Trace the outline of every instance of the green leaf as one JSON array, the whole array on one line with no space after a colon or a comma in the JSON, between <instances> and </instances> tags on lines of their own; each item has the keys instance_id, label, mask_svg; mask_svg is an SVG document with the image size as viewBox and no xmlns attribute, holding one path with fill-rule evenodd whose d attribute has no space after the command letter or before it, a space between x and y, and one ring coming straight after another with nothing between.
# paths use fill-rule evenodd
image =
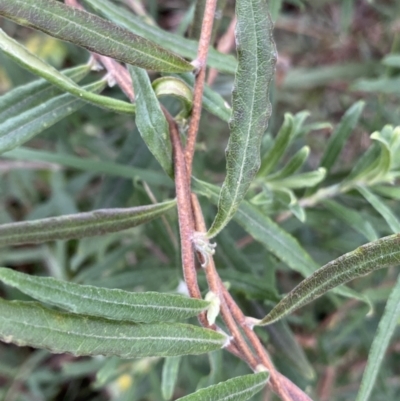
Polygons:
<instances>
[{"instance_id":1,"label":"green leaf","mask_svg":"<svg viewBox=\"0 0 400 401\"><path fill-rule=\"evenodd\" d=\"M205 109L210 113L216 116L225 122L229 122L232 114L230 105L225 101L223 97L209 87L210 86L205 85L203 95L202 104ZM178 76L187 83L192 89L194 86L194 82L195 78L193 74L189 73L185 73Z\"/></svg>"},{"instance_id":2,"label":"green leaf","mask_svg":"<svg viewBox=\"0 0 400 401\"><path fill-rule=\"evenodd\" d=\"M69 7L59 2L52 0L0 0L0 15L12 20L19 24L37 29L62 40L74 43L91 51L140 67L157 71L174 72L181 72L190 71L195 68L185 60L150 41L97 16L75 8Z\"/></svg>"},{"instance_id":3,"label":"green leaf","mask_svg":"<svg viewBox=\"0 0 400 401\"><path fill-rule=\"evenodd\" d=\"M374 92L389 94L399 94L400 77L383 77L375 79L358 79L351 87L351 91Z\"/></svg>"},{"instance_id":4,"label":"green leaf","mask_svg":"<svg viewBox=\"0 0 400 401\"><path fill-rule=\"evenodd\" d=\"M295 189L302 188L313 187L322 181L326 177L326 172L325 168L320 167L318 170L300 174L290 176L282 179L268 180L268 185L274 188L288 188Z\"/></svg>"},{"instance_id":5,"label":"green leaf","mask_svg":"<svg viewBox=\"0 0 400 401\"><path fill-rule=\"evenodd\" d=\"M344 115L341 120L339 124L335 130L330 137L326 146L325 151L320 162L320 166L325 168L329 172L335 163L341 151L350 135L356 126L359 120L361 114L363 110L365 103L364 101L358 101L349 108Z\"/></svg>"},{"instance_id":6,"label":"green leaf","mask_svg":"<svg viewBox=\"0 0 400 401\"><path fill-rule=\"evenodd\" d=\"M161 390L164 400L168 401L172 399L174 392L175 387L177 382L181 357L179 356L177 357L170 357L166 358L163 365L162 374Z\"/></svg>"},{"instance_id":7,"label":"green leaf","mask_svg":"<svg viewBox=\"0 0 400 401\"><path fill-rule=\"evenodd\" d=\"M217 235L229 221L236 212L260 166L260 149L262 136L266 130L271 111L271 106L269 100L269 88L273 77L276 60L276 50L272 35L273 24L270 17L266 0L257 0L249 2L245 0L237 0L236 5L237 24L236 31L236 38L238 57L238 64L232 97L232 118L230 124L230 136L226 152L227 164L227 174L221 189L217 215L207 235L210 239Z\"/></svg>"},{"instance_id":8,"label":"green leaf","mask_svg":"<svg viewBox=\"0 0 400 401\"><path fill-rule=\"evenodd\" d=\"M383 196L396 200L400 200L400 188L398 187L392 186L394 187L385 186L381 185L380 187L379 185L373 187L374 192L376 192Z\"/></svg>"},{"instance_id":9,"label":"green leaf","mask_svg":"<svg viewBox=\"0 0 400 401\"><path fill-rule=\"evenodd\" d=\"M55 87L46 80L43 79L39 79L29 83L15 88L0 97L0 121L4 121L20 114L38 105L47 101L62 92L59 89ZM90 64L85 64L80 66L68 69L61 72L63 74L77 83L86 76L90 71Z\"/></svg>"},{"instance_id":10,"label":"green leaf","mask_svg":"<svg viewBox=\"0 0 400 401\"><path fill-rule=\"evenodd\" d=\"M263 158L259 173L258 172L258 177L267 175L273 170L286 150L293 138L295 133L294 128L294 120L292 114L286 113L284 117L284 121L274 141L273 145L265 155Z\"/></svg>"},{"instance_id":11,"label":"green leaf","mask_svg":"<svg viewBox=\"0 0 400 401\"><path fill-rule=\"evenodd\" d=\"M173 356L189 354L200 354L222 348L226 340L226 336L208 329L200 328L192 325L176 323L141 324L55 311L34 302L7 301L0 299L0 340L22 346L29 346L46 349L54 353L70 353L76 356L98 355L111 356L115 355L124 358L136 358L152 356Z\"/></svg>"},{"instance_id":12,"label":"green leaf","mask_svg":"<svg viewBox=\"0 0 400 401\"><path fill-rule=\"evenodd\" d=\"M398 325L398 322L400 318L400 274L396 283L396 284L392 290L386 305L384 313L381 319L369 353L367 365L364 372L359 392L355 401L367 401L372 393L382 362L392 337Z\"/></svg>"},{"instance_id":13,"label":"green leaf","mask_svg":"<svg viewBox=\"0 0 400 401\"><path fill-rule=\"evenodd\" d=\"M364 245L328 263L304 280L278 303L266 317L261 320L260 325L270 324L293 312L293 311L310 302L332 289L351 280L365 275L378 269L399 264L400 258L400 234L395 234Z\"/></svg>"},{"instance_id":14,"label":"green leaf","mask_svg":"<svg viewBox=\"0 0 400 401\"><path fill-rule=\"evenodd\" d=\"M24 68L39 76L40 76L59 88L76 96L81 99L85 100L98 106L118 112L131 114L135 112L135 106L130 103L104 96L98 95L86 90L58 71L50 65L29 51L19 43L8 36L0 29L0 49L12 59ZM2 4L0 0L0 10Z\"/></svg>"},{"instance_id":15,"label":"green leaf","mask_svg":"<svg viewBox=\"0 0 400 401\"><path fill-rule=\"evenodd\" d=\"M108 19L136 34L141 36L158 44L162 47L189 59L195 59L197 55L198 42L164 30L154 25L150 25L137 16L131 13L127 13L125 9L119 7L107 0L83 0L83 3L87 5L96 12ZM235 58L229 55L223 54L210 47L207 62L210 67L214 67L221 71L233 74L235 72L236 64Z\"/></svg>"},{"instance_id":16,"label":"green leaf","mask_svg":"<svg viewBox=\"0 0 400 401\"><path fill-rule=\"evenodd\" d=\"M100 209L89 212L81 213L28 221L11 223L0 225L0 246L30 243L38 243L62 239L81 238L106 234L131 228L149 221L160 216L175 206L176 202L174 200L152 205L129 208Z\"/></svg>"},{"instance_id":17,"label":"green leaf","mask_svg":"<svg viewBox=\"0 0 400 401\"><path fill-rule=\"evenodd\" d=\"M8 119L0 125L0 153L6 152L20 146L56 123L79 109L87 104L85 101L80 99L73 95L68 94L64 94L55 97L12 118ZM106 81L102 80L86 86L87 91L100 91L106 86Z\"/></svg>"},{"instance_id":18,"label":"green leaf","mask_svg":"<svg viewBox=\"0 0 400 401\"><path fill-rule=\"evenodd\" d=\"M273 180L277 180L285 178L290 176L300 169L308 158L311 149L307 146L305 146L299 150L287 163L283 168L275 173L268 176L268 181Z\"/></svg>"},{"instance_id":19,"label":"green leaf","mask_svg":"<svg viewBox=\"0 0 400 401\"><path fill-rule=\"evenodd\" d=\"M142 137L149 149L170 177L173 177L173 172L172 149L169 132L169 127L165 117L162 111L156 95L153 90L150 80L146 71L137 67L128 66L129 71L132 78L136 101L137 112L135 120L138 129Z\"/></svg>"},{"instance_id":20,"label":"green leaf","mask_svg":"<svg viewBox=\"0 0 400 401\"><path fill-rule=\"evenodd\" d=\"M154 292L135 293L116 289L109 289L72 283L55 279L51 277L37 277L21 273L5 268L0 268L0 280L4 283L13 287L39 301L51 304L75 313L102 317L115 320L142 322L146 323L185 319L197 315L202 311L206 309L209 303L205 301L172 294L165 294Z\"/></svg>"},{"instance_id":21,"label":"green leaf","mask_svg":"<svg viewBox=\"0 0 400 401\"><path fill-rule=\"evenodd\" d=\"M30 161L34 160L39 161L59 164L63 166L104 174L123 177L130 179L134 179L138 177L146 181L150 184L172 187L172 181L165 178L164 174L148 170L116 163L91 159L83 158L66 154L55 154L54 152L40 151L21 147L12 151L4 153L2 157L13 159Z\"/></svg>"},{"instance_id":22,"label":"green leaf","mask_svg":"<svg viewBox=\"0 0 400 401\"><path fill-rule=\"evenodd\" d=\"M152 86L157 97L168 96L172 96L180 100L182 106L182 110L175 119L177 120L180 118L187 118L190 114L191 109L192 111L193 99L193 92L191 88L181 79L176 77L170 76L164 76L153 81Z\"/></svg>"},{"instance_id":23,"label":"green leaf","mask_svg":"<svg viewBox=\"0 0 400 401\"><path fill-rule=\"evenodd\" d=\"M234 220L246 230L256 240L263 244L267 250L285 263L292 269L298 272L304 276L309 276L319 267L307 252L298 242L295 238L281 228L267 216L263 214L255 207L248 202L244 200L235 215ZM193 183L196 192L207 197L215 204L218 200L218 187L198 180L194 178ZM335 288L334 292L343 296L358 299L370 305L369 299L345 287Z\"/></svg>"},{"instance_id":24,"label":"green leaf","mask_svg":"<svg viewBox=\"0 0 400 401\"><path fill-rule=\"evenodd\" d=\"M378 239L378 235L370 222L357 211L350 208L344 206L337 202L333 200L325 199L327 200L322 200L322 204L331 212L333 213L335 217L346 223L356 231L363 235L368 241L374 241Z\"/></svg>"},{"instance_id":25,"label":"green leaf","mask_svg":"<svg viewBox=\"0 0 400 401\"><path fill-rule=\"evenodd\" d=\"M377 195L373 194L369 189L363 186L357 186L357 189L360 193L371 205L385 220L391 229L395 233L400 233L400 222L396 216Z\"/></svg>"},{"instance_id":26,"label":"green leaf","mask_svg":"<svg viewBox=\"0 0 400 401\"><path fill-rule=\"evenodd\" d=\"M385 56L382 61L383 64L389 67L393 67L400 68L400 54L389 54Z\"/></svg>"},{"instance_id":27,"label":"green leaf","mask_svg":"<svg viewBox=\"0 0 400 401\"><path fill-rule=\"evenodd\" d=\"M269 375L267 371L253 374L237 377L215 385L199 390L192 394L178 399L177 401L234 401L245 401L250 399L254 395L261 391L269 380Z\"/></svg>"}]
</instances>

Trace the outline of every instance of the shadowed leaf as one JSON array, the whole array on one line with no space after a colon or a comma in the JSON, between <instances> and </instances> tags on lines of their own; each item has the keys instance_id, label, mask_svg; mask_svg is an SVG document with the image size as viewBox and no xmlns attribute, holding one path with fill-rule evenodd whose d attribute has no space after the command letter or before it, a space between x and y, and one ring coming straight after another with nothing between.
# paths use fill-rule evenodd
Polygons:
<instances>
[{"instance_id":1,"label":"shadowed leaf","mask_svg":"<svg viewBox=\"0 0 400 401\"><path fill-rule=\"evenodd\" d=\"M55 97L13 117L0 124L0 153L8 152L23 144L64 118L78 110L87 104L85 101L71 94L64 94ZM102 80L89 85L85 87L87 91L101 91L106 85L106 81Z\"/></svg>"},{"instance_id":2,"label":"shadowed leaf","mask_svg":"<svg viewBox=\"0 0 400 401\"><path fill-rule=\"evenodd\" d=\"M98 106L118 112L131 114L135 112L135 106L130 103L93 93L79 86L73 81L58 71L50 65L29 51L19 43L8 36L0 29L0 49L12 59L24 68L35 74L40 76L59 88L74 95L79 98L85 100Z\"/></svg>"},{"instance_id":3,"label":"shadowed leaf","mask_svg":"<svg viewBox=\"0 0 400 401\"><path fill-rule=\"evenodd\" d=\"M129 71L131 76L135 93L137 112L135 120L138 129L142 137L149 149L169 176L172 177L173 175L172 149L169 132L169 126L163 113L156 95L153 90L149 77L146 71L138 67L128 66Z\"/></svg>"},{"instance_id":4,"label":"shadowed leaf","mask_svg":"<svg viewBox=\"0 0 400 401\"><path fill-rule=\"evenodd\" d=\"M42 79L37 79L37 80L15 88L0 97L0 121L4 121L20 114L60 94L62 92L46 80ZM91 64L87 64L68 69L60 72L77 83L90 72Z\"/></svg>"},{"instance_id":5,"label":"shadowed leaf","mask_svg":"<svg viewBox=\"0 0 400 401\"><path fill-rule=\"evenodd\" d=\"M387 302L384 313L381 319L369 353L367 365L364 372L359 392L355 401L367 401L375 385L376 379L378 374L384 357L392 337L395 331L398 326L398 322L400 318L400 275L392 291Z\"/></svg>"}]
</instances>

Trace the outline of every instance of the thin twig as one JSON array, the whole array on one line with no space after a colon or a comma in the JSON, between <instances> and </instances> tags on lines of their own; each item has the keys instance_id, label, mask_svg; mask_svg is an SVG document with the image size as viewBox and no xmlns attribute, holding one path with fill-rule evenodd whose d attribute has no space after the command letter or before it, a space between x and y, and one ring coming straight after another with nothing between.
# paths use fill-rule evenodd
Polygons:
<instances>
[{"instance_id":1,"label":"thin twig","mask_svg":"<svg viewBox=\"0 0 400 401\"><path fill-rule=\"evenodd\" d=\"M190 179L192 171L192 165L194 154L197 135L200 121L202 105L202 99L205 80L207 56L212 33L212 29L217 0L207 0L203 20L202 27L197 56L195 63L198 70L194 86L193 105L192 113L188 133L187 142L185 150L185 155L188 172L188 178Z\"/></svg>"},{"instance_id":2,"label":"thin twig","mask_svg":"<svg viewBox=\"0 0 400 401\"><path fill-rule=\"evenodd\" d=\"M188 184L187 172L184 154L177 124L173 118L165 108L163 108L164 113L168 122L173 150L174 168L176 193L179 225L181 245L181 252L184 277L190 296L196 298L201 298L201 294L198 286L195 265L194 252L192 244L192 240L194 232L194 226L191 202L190 194Z\"/></svg>"}]
</instances>

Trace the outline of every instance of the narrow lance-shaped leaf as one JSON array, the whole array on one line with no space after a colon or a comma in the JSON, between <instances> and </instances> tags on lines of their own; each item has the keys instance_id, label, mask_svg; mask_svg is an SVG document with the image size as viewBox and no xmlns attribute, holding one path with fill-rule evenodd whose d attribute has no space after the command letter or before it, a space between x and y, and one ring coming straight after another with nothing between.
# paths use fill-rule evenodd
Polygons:
<instances>
[{"instance_id":1,"label":"narrow lance-shaped leaf","mask_svg":"<svg viewBox=\"0 0 400 401\"><path fill-rule=\"evenodd\" d=\"M374 228L370 222L357 211L350 208L346 207L335 201L330 199L326 199L321 202L328 210L334 214L334 216L344 222L363 235L369 241L374 241L378 239L378 236Z\"/></svg>"},{"instance_id":2,"label":"narrow lance-shaped leaf","mask_svg":"<svg viewBox=\"0 0 400 401\"><path fill-rule=\"evenodd\" d=\"M283 168L275 173L268 176L268 181L276 179L277 180L285 178L290 176L295 173L299 169L300 169L308 158L311 149L307 146L305 146L299 150L287 163Z\"/></svg>"},{"instance_id":3,"label":"narrow lance-shaped leaf","mask_svg":"<svg viewBox=\"0 0 400 401\"><path fill-rule=\"evenodd\" d=\"M395 233L400 233L400 222L394 213L390 209L378 196L374 194L367 188L363 186L357 186L357 189L372 206L385 220L391 229Z\"/></svg>"},{"instance_id":4,"label":"narrow lance-shaped leaf","mask_svg":"<svg viewBox=\"0 0 400 401\"><path fill-rule=\"evenodd\" d=\"M272 35L273 24L270 17L266 0L255 0L250 2L246 0L237 0L236 5L237 24L236 31L236 38L238 57L238 66L236 74L232 99L232 119L230 125L231 133L226 153L227 161L227 175L221 189L217 215L207 235L210 238L216 236L230 220L237 210L260 166L260 149L262 136L266 129L271 110L269 99L269 88L273 77L276 60L276 50Z\"/></svg>"},{"instance_id":5,"label":"narrow lance-shaped leaf","mask_svg":"<svg viewBox=\"0 0 400 401\"><path fill-rule=\"evenodd\" d=\"M62 239L81 238L105 234L124 230L142 224L160 216L176 205L174 200L156 204L130 208L100 209L88 212L61 216L29 221L4 224L0 226L0 246L28 243L37 243Z\"/></svg>"},{"instance_id":6,"label":"narrow lance-shaped leaf","mask_svg":"<svg viewBox=\"0 0 400 401\"><path fill-rule=\"evenodd\" d=\"M198 42L164 30L155 25L148 23L140 17L131 13L127 13L125 8L119 7L111 1L105 0L83 0L83 3L95 12L114 22L120 26L129 30L133 33L139 35L156 43L164 48L189 59L195 59L197 55ZM207 63L210 67L214 67L223 72L234 73L236 66L236 61L233 56L221 53L210 47L207 59Z\"/></svg>"},{"instance_id":7,"label":"narrow lance-shaped leaf","mask_svg":"<svg viewBox=\"0 0 400 401\"><path fill-rule=\"evenodd\" d=\"M32 53L18 42L9 37L0 28L0 49L12 59L24 68L41 77L47 80L59 88L93 104L108 109L118 112L131 114L135 112L135 106L130 103L109 97L96 94L86 90L58 71L50 65Z\"/></svg>"},{"instance_id":8,"label":"narrow lance-shaped leaf","mask_svg":"<svg viewBox=\"0 0 400 401\"><path fill-rule=\"evenodd\" d=\"M89 50L130 64L157 71L174 72L183 72L193 70L193 66L183 59L152 42L86 11L66 6L62 3L52 0L0 0L0 15L12 20L19 24L37 29L62 40L74 43Z\"/></svg>"},{"instance_id":9,"label":"narrow lance-shaped leaf","mask_svg":"<svg viewBox=\"0 0 400 401\"><path fill-rule=\"evenodd\" d=\"M137 112L135 120L138 129L142 137L149 149L169 176L173 177L172 147L169 134L169 127L156 95L153 90L149 77L146 71L138 67L128 66L136 96L136 102Z\"/></svg>"},{"instance_id":10,"label":"narrow lance-shaped leaf","mask_svg":"<svg viewBox=\"0 0 400 401\"><path fill-rule=\"evenodd\" d=\"M124 358L134 358L154 356L173 356L189 354L200 354L222 348L226 340L226 336L211 330L186 324L176 323L140 324L130 322L120 321L56 311L34 302L7 301L0 299L0 340L22 346L31 346L35 348L43 348L55 353L70 353L76 356L101 355L108 356L118 356Z\"/></svg>"},{"instance_id":11,"label":"narrow lance-shaped leaf","mask_svg":"<svg viewBox=\"0 0 400 401\"><path fill-rule=\"evenodd\" d=\"M376 379L378 374L384 357L392 337L395 331L398 326L398 322L400 318L400 274L387 302L384 313L379 323L377 333L374 338L368 357L368 362L364 372L359 392L355 401L367 401L374 388Z\"/></svg>"},{"instance_id":12,"label":"narrow lance-shaped leaf","mask_svg":"<svg viewBox=\"0 0 400 401\"><path fill-rule=\"evenodd\" d=\"M348 138L356 126L358 122L363 109L365 104L366 103L362 101L357 102L348 109L342 118L339 124L335 130L330 137L321 160L320 166L325 168L329 172L331 168L332 168Z\"/></svg>"},{"instance_id":13,"label":"narrow lance-shaped leaf","mask_svg":"<svg viewBox=\"0 0 400 401\"><path fill-rule=\"evenodd\" d=\"M51 84L47 80L41 79L37 79L37 80L21 86L16 87L0 97L0 121L4 121L20 114L50 99L55 96L60 94L60 90ZM61 72L64 75L76 82L78 82L86 76L90 72L91 64L86 64L68 69Z\"/></svg>"},{"instance_id":14,"label":"narrow lance-shaped leaf","mask_svg":"<svg viewBox=\"0 0 400 401\"><path fill-rule=\"evenodd\" d=\"M183 319L194 316L206 309L209 303L205 301L172 294L165 294L154 292L135 293L117 289L109 289L79 284L58 280L51 277L38 277L21 273L5 268L0 268L0 280L4 283L17 289L33 298L42 302L51 304L75 313L102 317L115 320L131 321L149 323Z\"/></svg>"},{"instance_id":15,"label":"narrow lance-shaped leaf","mask_svg":"<svg viewBox=\"0 0 400 401\"><path fill-rule=\"evenodd\" d=\"M268 184L275 188L289 188L294 189L299 188L312 187L321 182L326 176L326 172L325 168L319 168L315 171L292 175L285 178L272 180L268 180Z\"/></svg>"},{"instance_id":16,"label":"narrow lance-shaped leaf","mask_svg":"<svg viewBox=\"0 0 400 401\"><path fill-rule=\"evenodd\" d=\"M270 173L275 167L287 149L293 138L295 133L294 126L294 119L292 115L286 112L283 123L274 141L273 145L265 155L263 158L261 166L259 171L258 176L264 176Z\"/></svg>"},{"instance_id":17,"label":"narrow lance-shaped leaf","mask_svg":"<svg viewBox=\"0 0 400 401\"><path fill-rule=\"evenodd\" d=\"M84 158L68 154L55 154L54 152L44 151L19 147L19 148L3 154L2 157L11 159L32 161L32 160L49 162L50 163L56 163L63 166L109 175L123 177L130 179L134 179L139 177L151 184L172 187L172 180L165 179L165 175L158 172L112 162Z\"/></svg>"},{"instance_id":18,"label":"narrow lance-shaped leaf","mask_svg":"<svg viewBox=\"0 0 400 401\"><path fill-rule=\"evenodd\" d=\"M355 278L363 276L373 271L386 267L400 264L400 234L395 234L364 245L330 262L321 268L304 280L278 303L265 318L261 320L260 325L269 324L291 313L295 310L319 297L328 291Z\"/></svg>"},{"instance_id":19,"label":"narrow lance-shaped leaf","mask_svg":"<svg viewBox=\"0 0 400 401\"><path fill-rule=\"evenodd\" d=\"M319 267L317 264L307 252L298 242L295 238L281 228L267 216L262 213L248 202L243 201L233 219L238 223L256 240L263 244L267 250L285 263L292 269L298 272L304 276L309 276ZM212 203L216 204L218 200L218 187L198 180L194 178L193 182L196 192L208 197ZM334 288L334 293L347 297L358 299L370 305L369 300L365 297L350 289L345 287Z\"/></svg>"},{"instance_id":20,"label":"narrow lance-shaped leaf","mask_svg":"<svg viewBox=\"0 0 400 401\"><path fill-rule=\"evenodd\" d=\"M215 385L199 390L192 394L178 399L177 401L226 401L230 400L235 401L244 401L248 400L264 388L269 378L269 372L261 372L253 374L237 377Z\"/></svg>"},{"instance_id":21,"label":"narrow lance-shaped leaf","mask_svg":"<svg viewBox=\"0 0 400 401\"><path fill-rule=\"evenodd\" d=\"M163 366L162 372L162 376L161 389L164 400L168 401L172 399L174 391L178 377L180 363L182 358L179 356L177 357L170 357L165 359Z\"/></svg>"},{"instance_id":22,"label":"narrow lance-shaped leaf","mask_svg":"<svg viewBox=\"0 0 400 401\"><path fill-rule=\"evenodd\" d=\"M86 102L75 96L70 94L64 94L55 97L28 110L14 117L7 120L0 125L0 154L16 148L28 141L38 134L42 132L64 118L68 116L87 104ZM106 81L102 80L89 85L84 88L88 91L101 91L106 85Z\"/></svg>"}]
</instances>

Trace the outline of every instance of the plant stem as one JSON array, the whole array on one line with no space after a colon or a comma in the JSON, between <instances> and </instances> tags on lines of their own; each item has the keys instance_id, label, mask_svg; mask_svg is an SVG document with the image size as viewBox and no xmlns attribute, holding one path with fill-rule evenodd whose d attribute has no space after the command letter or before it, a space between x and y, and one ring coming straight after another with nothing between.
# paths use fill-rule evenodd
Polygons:
<instances>
[{"instance_id":1,"label":"plant stem","mask_svg":"<svg viewBox=\"0 0 400 401\"><path fill-rule=\"evenodd\" d=\"M194 88L193 105L192 114L188 131L187 143L185 150L185 155L187 166L189 180L192 172L192 166L195 149L196 140L200 121L202 105L202 99L205 81L207 55L210 43L212 33L212 29L217 0L207 0L206 3L198 49L197 57L195 61L196 67L198 67L198 73L195 80Z\"/></svg>"},{"instance_id":2,"label":"plant stem","mask_svg":"<svg viewBox=\"0 0 400 401\"><path fill-rule=\"evenodd\" d=\"M165 108L162 108L168 122L173 150L175 182L180 236L181 244L181 252L184 277L190 296L196 298L201 298L201 294L198 286L195 266L194 253L192 242L194 231L194 227L192 207L187 175L187 171L183 149L177 124L173 118Z\"/></svg>"}]
</instances>

